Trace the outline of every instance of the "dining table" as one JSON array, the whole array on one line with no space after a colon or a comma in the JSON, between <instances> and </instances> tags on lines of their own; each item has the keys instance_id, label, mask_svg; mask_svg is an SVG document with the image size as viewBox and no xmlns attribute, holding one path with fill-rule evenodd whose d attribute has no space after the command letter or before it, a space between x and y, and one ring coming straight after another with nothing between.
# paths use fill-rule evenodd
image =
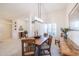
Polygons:
<instances>
[{"instance_id":1,"label":"dining table","mask_svg":"<svg viewBox=\"0 0 79 59\"><path fill-rule=\"evenodd\" d=\"M36 39L32 37L28 37L30 38L22 38L21 40L31 39L35 39L35 43L34 43L36 47L34 48L36 48L35 51L35 56L41 56L41 45L47 41L49 39L47 38L40 38Z\"/></svg>"}]
</instances>

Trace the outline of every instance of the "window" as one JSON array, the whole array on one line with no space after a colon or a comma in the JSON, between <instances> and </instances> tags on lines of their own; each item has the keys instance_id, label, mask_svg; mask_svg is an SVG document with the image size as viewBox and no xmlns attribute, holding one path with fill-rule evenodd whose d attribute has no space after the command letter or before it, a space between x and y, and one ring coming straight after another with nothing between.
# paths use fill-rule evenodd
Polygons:
<instances>
[{"instance_id":1,"label":"window","mask_svg":"<svg viewBox=\"0 0 79 59\"><path fill-rule=\"evenodd\" d=\"M72 22L71 23L71 27L70 25L71 29L74 29L79 30L79 21L74 21Z\"/></svg>"},{"instance_id":2,"label":"window","mask_svg":"<svg viewBox=\"0 0 79 59\"><path fill-rule=\"evenodd\" d=\"M54 24L42 24L44 25L43 30L44 28L43 33L46 32L51 35L56 36L56 29L57 31L56 23L52 23Z\"/></svg>"}]
</instances>

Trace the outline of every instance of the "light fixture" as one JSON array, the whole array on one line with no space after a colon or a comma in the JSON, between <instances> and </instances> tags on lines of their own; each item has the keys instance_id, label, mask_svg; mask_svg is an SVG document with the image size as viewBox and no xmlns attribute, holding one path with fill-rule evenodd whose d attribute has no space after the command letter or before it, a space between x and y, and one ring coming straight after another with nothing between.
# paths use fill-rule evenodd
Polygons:
<instances>
[{"instance_id":1,"label":"light fixture","mask_svg":"<svg viewBox=\"0 0 79 59\"><path fill-rule=\"evenodd\" d=\"M41 23L45 22L41 19L41 3L38 3L38 17L35 16L32 22L33 23L37 22L36 21Z\"/></svg>"},{"instance_id":2,"label":"light fixture","mask_svg":"<svg viewBox=\"0 0 79 59\"><path fill-rule=\"evenodd\" d=\"M38 18L41 18L41 3L38 3Z\"/></svg>"},{"instance_id":3,"label":"light fixture","mask_svg":"<svg viewBox=\"0 0 79 59\"><path fill-rule=\"evenodd\" d=\"M41 18L35 17L35 20L39 22L44 22Z\"/></svg>"}]
</instances>

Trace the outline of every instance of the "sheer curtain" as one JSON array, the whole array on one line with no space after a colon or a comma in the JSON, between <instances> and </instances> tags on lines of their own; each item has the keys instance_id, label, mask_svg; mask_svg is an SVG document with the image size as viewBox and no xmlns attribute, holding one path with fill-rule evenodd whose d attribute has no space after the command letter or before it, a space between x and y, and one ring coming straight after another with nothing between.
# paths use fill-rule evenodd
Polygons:
<instances>
[{"instance_id":1,"label":"sheer curtain","mask_svg":"<svg viewBox=\"0 0 79 59\"><path fill-rule=\"evenodd\" d=\"M33 31L33 32L38 31L38 35L43 35L44 33L48 33L50 35L56 36L57 34L57 27L56 23L49 24L45 23L41 23L37 22L34 24Z\"/></svg>"}]
</instances>

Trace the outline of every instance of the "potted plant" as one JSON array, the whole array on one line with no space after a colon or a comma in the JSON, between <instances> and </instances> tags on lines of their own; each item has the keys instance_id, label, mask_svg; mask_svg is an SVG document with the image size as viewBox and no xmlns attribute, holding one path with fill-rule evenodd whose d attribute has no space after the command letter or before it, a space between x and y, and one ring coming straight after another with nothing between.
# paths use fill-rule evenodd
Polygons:
<instances>
[{"instance_id":1,"label":"potted plant","mask_svg":"<svg viewBox=\"0 0 79 59\"><path fill-rule=\"evenodd\" d=\"M27 38L28 34L28 31L26 29L24 32Z\"/></svg>"},{"instance_id":2,"label":"potted plant","mask_svg":"<svg viewBox=\"0 0 79 59\"><path fill-rule=\"evenodd\" d=\"M61 30L64 34L64 38L67 39L67 33L69 30L69 28L61 28Z\"/></svg>"}]
</instances>

